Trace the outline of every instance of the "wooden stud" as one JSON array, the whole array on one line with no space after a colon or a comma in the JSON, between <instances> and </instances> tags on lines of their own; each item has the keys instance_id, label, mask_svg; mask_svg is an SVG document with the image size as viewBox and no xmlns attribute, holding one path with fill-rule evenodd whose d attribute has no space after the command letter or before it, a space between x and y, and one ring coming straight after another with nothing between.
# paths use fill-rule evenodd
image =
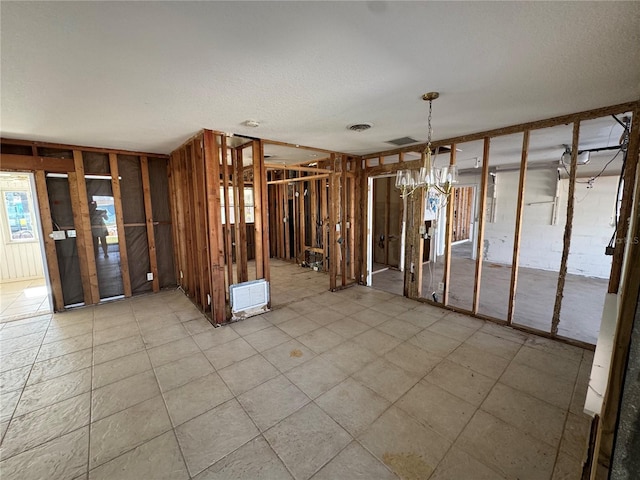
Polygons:
<instances>
[{"instance_id":1,"label":"wooden stud","mask_svg":"<svg viewBox=\"0 0 640 480\"><path fill-rule=\"evenodd\" d=\"M348 176L348 203L349 201L348 210L347 227L349 242L349 264L350 268L349 273L349 279L356 280L355 268L356 260L355 256L356 240L356 229L355 225L356 221L355 213L356 203L356 195L355 191L357 183L355 176Z\"/></svg>"},{"instance_id":2,"label":"wooden stud","mask_svg":"<svg viewBox=\"0 0 640 480\"><path fill-rule=\"evenodd\" d=\"M489 172L490 137L485 137L483 149L483 159L482 172L481 187L478 211L478 232L476 250L476 265L474 282L473 303L473 314L477 314L479 308L483 261L484 247L484 242L485 214L486 210Z\"/></svg>"},{"instance_id":3,"label":"wooden stud","mask_svg":"<svg viewBox=\"0 0 640 480\"><path fill-rule=\"evenodd\" d=\"M256 250L255 254L256 276L257 279L264 278L263 257L269 255L268 251L264 252L261 239L264 234L264 227L262 223L262 212L266 205L261 202L262 197L261 188L261 182L262 170L260 166L260 154L258 142L254 140L252 144L253 172L254 205L255 207L254 223L255 233L255 246Z\"/></svg>"},{"instance_id":4,"label":"wooden stud","mask_svg":"<svg viewBox=\"0 0 640 480\"><path fill-rule=\"evenodd\" d=\"M329 204L329 191L331 188L331 177L329 177L329 183L327 186L327 181L323 179L319 180L318 184L320 191L320 224L319 226L321 238L321 243L320 245L323 249L323 258L324 270L330 272L330 262L329 257L330 253L329 249L331 244L330 240L330 231L333 228L335 234L335 228L331 223L329 216L330 205Z\"/></svg>"},{"instance_id":5,"label":"wooden stud","mask_svg":"<svg viewBox=\"0 0 640 480\"><path fill-rule=\"evenodd\" d=\"M247 247L247 238L245 212L243 168L243 153L242 149L234 149L235 154L234 159L234 189L236 213L235 232L236 230L236 268L239 282L244 282L248 281L248 271L247 260L248 256Z\"/></svg>"},{"instance_id":6,"label":"wooden stud","mask_svg":"<svg viewBox=\"0 0 640 480\"><path fill-rule=\"evenodd\" d=\"M148 164L148 160L146 156L141 156L140 158L142 182L145 212L147 231L147 237L149 249L150 267L152 275L153 273L152 287L154 292L158 292L160 289L159 284L157 260L152 206L150 190L150 182Z\"/></svg>"},{"instance_id":7,"label":"wooden stud","mask_svg":"<svg viewBox=\"0 0 640 480\"><path fill-rule=\"evenodd\" d=\"M520 173L518 191L518 199L516 209L516 216L511 276L510 284L507 324L511 325L513 321L519 264L519 259L524 203L528 154L530 135L530 131L526 130L523 136L523 140L521 156Z\"/></svg>"},{"instance_id":8,"label":"wooden stud","mask_svg":"<svg viewBox=\"0 0 640 480\"><path fill-rule=\"evenodd\" d=\"M406 250L405 259L404 274L403 295L409 298L416 299L422 297L422 270L424 245L424 241L420 233L420 227L423 223L425 199L426 193L424 189L420 188L415 191L407 200Z\"/></svg>"},{"instance_id":9,"label":"wooden stud","mask_svg":"<svg viewBox=\"0 0 640 480\"><path fill-rule=\"evenodd\" d=\"M608 293L619 293L621 275L630 216L633 204L633 188L634 184L633 180L638 167L638 154L640 138L640 106L639 104L633 112L632 123L627 150L625 169L623 173L623 190L619 218L615 235L616 243L614 247L614 251L608 287Z\"/></svg>"},{"instance_id":10,"label":"wooden stud","mask_svg":"<svg viewBox=\"0 0 640 480\"><path fill-rule=\"evenodd\" d=\"M195 237L193 223L193 216L192 214L194 207L192 196L192 191L190 178L191 172L188 147L185 145L180 151L180 158L182 174L182 187L184 211L186 248L186 254L185 258L186 264L186 270L185 275L188 295L193 298L200 304L196 290L197 279L195 273L194 260L196 253Z\"/></svg>"},{"instance_id":11,"label":"wooden stud","mask_svg":"<svg viewBox=\"0 0 640 480\"><path fill-rule=\"evenodd\" d=\"M263 257L263 274L266 281L270 282L270 258L268 253L269 251L269 232L268 209L262 209L261 213L263 234L261 239L262 243L262 249L265 254ZM266 206L268 203L268 194L266 181L267 179L266 170L264 166L264 143L260 140L254 142L259 163L259 173L260 195L261 193L260 202ZM268 306L272 306L270 300ZM255 177L254 179L254 186L255 184Z\"/></svg>"},{"instance_id":12,"label":"wooden stud","mask_svg":"<svg viewBox=\"0 0 640 480\"><path fill-rule=\"evenodd\" d=\"M363 162L358 160L356 164L356 193L355 200L356 208L354 220L356 235L356 242L354 245L356 267L355 276L357 282L365 285L367 276L366 254L367 244L367 232L368 220L367 215L368 207L367 203L368 199L367 191L368 187L368 180L366 175L364 174L362 166Z\"/></svg>"},{"instance_id":13,"label":"wooden stud","mask_svg":"<svg viewBox=\"0 0 640 480\"><path fill-rule=\"evenodd\" d=\"M310 228L311 236L310 247L317 247L323 244L318 244L317 238L318 238L317 232L318 220L318 201L317 192L318 180L313 179L309 181L310 201Z\"/></svg>"},{"instance_id":14,"label":"wooden stud","mask_svg":"<svg viewBox=\"0 0 640 480\"><path fill-rule=\"evenodd\" d=\"M132 293L125 233L122 205L121 194L117 156L115 153L109 153L109 162L110 166L112 190L118 236L118 242L120 258L120 268L122 275L123 288L125 297L131 297Z\"/></svg>"},{"instance_id":15,"label":"wooden stud","mask_svg":"<svg viewBox=\"0 0 640 480\"><path fill-rule=\"evenodd\" d=\"M227 270L228 286L234 284L233 262L232 241L232 224L230 220L231 215L229 189L229 180L230 174L228 162L228 150L225 137L222 138L221 153L221 170L223 178L222 184L223 190L224 206L226 225L224 226L225 240L226 264Z\"/></svg>"},{"instance_id":16,"label":"wooden stud","mask_svg":"<svg viewBox=\"0 0 640 480\"><path fill-rule=\"evenodd\" d=\"M289 229L290 215L288 201L288 185L282 185L280 188L281 192L282 208L282 220L281 227L282 231L283 249L283 254L282 258L286 260L290 259L290 240ZM287 177L287 171L283 174Z\"/></svg>"},{"instance_id":17,"label":"wooden stud","mask_svg":"<svg viewBox=\"0 0 640 480\"><path fill-rule=\"evenodd\" d=\"M91 304L99 303L100 299L97 271L95 260L95 255L92 238L93 234L92 229L89 212L89 200L87 194L82 151L74 150L73 153L77 187L76 193L77 209L80 216L79 221L80 229L76 224L76 232L80 234L80 244L79 251L83 242L86 254L85 258L91 298ZM72 192L72 208L74 196ZM80 261L82 262L82 258L79 254Z\"/></svg>"},{"instance_id":18,"label":"wooden stud","mask_svg":"<svg viewBox=\"0 0 640 480\"><path fill-rule=\"evenodd\" d=\"M77 251L83 288L84 304L89 305L99 302L99 292L97 280L97 272L95 262L95 255L93 251L92 233L91 226L89 219L88 207L82 208L82 204L87 204L86 197L86 184L83 198L79 190L79 182L84 183L84 175L79 175L75 172L69 172L68 176L70 195L74 221L74 227L76 231L76 241ZM90 263L93 265L93 269L88 268Z\"/></svg>"},{"instance_id":19,"label":"wooden stud","mask_svg":"<svg viewBox=\"0 0 640 480\"><path fill-rule=\"evenodd\" d=\"M384 207L384 235L385 239L384 248L384 261L385 265L389 265L389 242L390 220L390 200L391 178L389 177L383 180L386 184Z\"/></svg>"},{"instance_id":20,"label":"wooden stud","mask_svg":"<svg viewBox=\"0 0 640 480\"><path fill-rule=\"evenodd\" d=\"M305 203L306 199L305 194L305 185L309 185L304 183L298 183L298 204L299 202L298 210L299 218L298 222L299 226L299 256L298 263L300 264L305 261L306 230L305 207ZM305 176L302 173L301 176Z\"/></svg>"},{"instance_id":21,"label":"wooden stud","mask_svg":"<svg viewBox=\"0 0 640 480\"><path fill-rule=\"evenodd\" d=\"M174 275L177 285L180 285L180 245L182 241L178 234L178 218L177 220L178 202L176 194L174 165L175 163L175 152L173 152L170 157L167 163L167 170L169 194L169 205L171 217L171 229L173 253Z\"/></svg>"},{"instance_id":22,"label":"wooden stud","mask_svg":"<svg viewBox=\"0 0 640 480\"><path fill-rule=\"evenodd\" d=\"M200 295L203 311L207 311L211 300L213 287L211 283L211 254L211 247L208 240L207 232L209 229L209 220L207 214L208 209L206 176L205 171L204 136L202 132L198 137L191 142L192 147L195 176L193 178L197 199L196 220L199 224L199 229L197 229L198 243L200 252L198 269L201 280L200 291ZM220 158L215 155L215 159Z\"/></svg>"},{"instance_id":23,"label":"wooden stud","mask_svg":"<svg viewBox=\"0 0 640 480\"><path fill-rule=\"evenodd\" d=\"M566 220L563 242L563 250L558 277L556 296L552 320L551 331L551 336L556 336L558 332L558 327L560 320L560 314L566 275L567 275L567 267L572 233L573 213L575 201L575 189L579 138L580 122L578 121L573 124L573 131L571 163L569 181L568 198Z\"/></svg>"},{"instance_id":24,"label":"wooden stud","mask_svg":"<svg viewBox=\"0 0 640 480\"><path fill-rule=\"evenodd\" d=\"M449 302L449 291L451 267L451 247L453 224L454 203L452 197L455 190L455 186L447 202L445 236L445 248L444 255L443 278L444 287L443 298L443 304L446 306ZM455 166L456 162L456 144L451 144L450 162L450 166Z\"/></svg>"},{"instance_id":25,"label":"wooden stud","mask_svg":"<svg viewBox=\"0 0 640 480\"><path fill-rule=\"evenodd\" d=\"M208 260L205 254L206 242L205 236L201 219L204 211L205 194L201 186L200 178L202 178L198 171L202 162L202 158L196 145L198 141L197 138L189 143L186 149L188 174L186 178L188 183L189 201L191 208L191 222L194 248L193 250L192 277L194 281L194 297L198 305L205 311L208 300L206 296L207 284L207 278L203 267L208 264Z\"/></svg>"},{"instance_id":26,"label":"wooden stud","mask_svg":"<svg viewBox=\"0 0 640 480\"><path fill-rule=\"evenodd\" d=\"M216 324L224 323L226 319L226 306L224 260L224 251L222 229L220 201L220 180L219 145L211 130L204 130L204 160L206 191L206 210L208 226L207 230L208 234L210 273L212 319Z\"/></svg>"},{"instance_id":27,"label":"wooden stud","mask_svg":"<svg viewBox=\"0 0 640 480\"><path fill-rule=\"evenodd\" d=\"M339 178L336 172L329 177L329 186L330 190L329 197L329 221L327 222L329 230L328 234L329 238L328 244L329 260L330 290L335 291L337 286L338 256L339 245L337 244L336 231L336 227L338 218L339 196Z\"/></svg>"},{"instance_id":28,"label":"wooden stud","mask_svg":"<svg viewBox=\"0 0 640 480\"><path fill-rule=\"evenodd\" d=\"M48 271L52 294L54 311L60 311L64 310L64 300L55 240L49 236L53 227L45 172L43 170L35 171L36 196L37 194L42 230L42 236L45 248L46 264Z\"/></svg>"},{"instance_id":29,"label":"wooden stud","mask_svg":"<svg viewBox=\"0 0 640 480\"><path fill-rule=\"evenodd\" d=\"M340 269L341 277L341 285L345 286L347 282L347 259L346 250L348 239L348 234L346 224L348 212L347 205L348 200L347 193L347 158L343 154L341 164L340 187L340 201L339 208L340 230L340 235L341 241L340 245L341 259Z\"/></svg>"}]
</instances>

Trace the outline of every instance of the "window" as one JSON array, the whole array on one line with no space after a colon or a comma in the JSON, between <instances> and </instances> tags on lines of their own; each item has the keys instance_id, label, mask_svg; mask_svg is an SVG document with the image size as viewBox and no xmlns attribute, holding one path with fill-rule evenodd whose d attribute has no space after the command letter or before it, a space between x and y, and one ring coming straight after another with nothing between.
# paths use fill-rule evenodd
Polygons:
<instances>
[{"instance_id":1,"label":"window","mask_svg":"<svg viewBox=\"0 0 640 480\"><path fill-rule=\"evenodd\" d=\"M244 187L244 199L245 223L254 223L254 201L253 188L249 187ZM229 187L229 203L230 223L235 224L235 205L233 191L233 187ZM220 187L221 215L222 223L226 225L224 198L224 187Z\"/></svg>"},{"instance_id":2,"label":"window","mask_svg":"<svg viewBox=\"0 0 640 480\"><path fill-rule=\"evenodd\" d=\"M7 216L9 228L9 237L11 242L21 242L32 241L37 238L37 231L34 220L32 203L28 191L5 191L3 194L5 209Z\"/></svg>"}]
</instances>

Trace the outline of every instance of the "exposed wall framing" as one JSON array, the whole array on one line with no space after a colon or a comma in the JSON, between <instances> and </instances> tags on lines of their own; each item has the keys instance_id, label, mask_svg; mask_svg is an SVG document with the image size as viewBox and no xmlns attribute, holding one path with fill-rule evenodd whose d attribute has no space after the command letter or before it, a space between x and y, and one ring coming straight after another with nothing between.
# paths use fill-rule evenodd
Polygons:
<instances>
[{"instance_id":1,"label":"exposed wall framing","mask_svg":"<svg viewBox=\"0 0 640 480\"><path fill-rule=\"evenodd\" d=\"M174 240L175 261L179 285L201 310L211 317L213 322L219 324L229 320L228 302L230 285L249 281L248 262L255 258L256 278L269 280L269 233L266 203L266 173L263 162L261 140L249 141L253 162L246 170L243 160L243 146L235 148L228 147L226 137L222 134L208 130L204 130L171 153L169 173L171 197L171 214L178 227ZM254 196L254 223L250 224L246 221L244 196L246 188L251 188ZM247 250L248 229L253 230L255 252Z\"/></svg>"},{"instance_id":2,"label":"exposed wall framing","mask_svg":"<svg viewBox=\"0 0 640 480\"><path fill-rule=\"evenodd\" d=\"M476 270L474 282L473 305L471 310L450 306L448 300L448 287L451 235L453 213L447 207L447 215L444 274L444 303L437 303L419 296L420 290L416 290L417 280L422 274L422 262L418 261L415 250L418 244L413 217L416 203L415 198L409 198L407 204L405 254L405 280L404 291L406 296L499 323L508 323L513 317L519 258L519 241L522 219L522 210L524 198L524 177L522 170L526 170L528 133L535 130L572 123L578 126L581 121L632 111L633 117L629 149L637 144L639 116L638 109L638 101L621 104L563 116L432 142L432 148L453 145L451 160L455 162L455 144L480 140L484 140L483 169L481 191L481 202L478 214L479 232L476 253ZM511 293L507 318L496 318L478 313L479 299L482 275L482 240L487 220L485 219L488 188L489 147L492 138L508 135L516 133L524 133L519 190L519 201L517 207L517 217L512 264ZM366 186L368 178L393 174L400 169L419 169L422 165L420 160L385 163L384 158L395 155L401 156L406 152L420 152L426 145L420 144L365 155L360 158L365 166L360 184ZM637 155L628 158L624 174L625 178L620 219L618 223L617 238L625 238L628 226L628 220L634 196L632 187L638 162ZM619 283L624 250L623 241L619 240L614 255L609 291L613 293L619 291ZM544 336L556 338L584 346L590 346L581 342L559 336L556 329L546 332L514 323L514 328ZM366 272L366 255L358 256L360 272ZM360 209L366 211L368 199L360 197ZM561 300L563 286L559 280L556 297ZM577 151L576 139L572 151ZM362 238L362 246L366 237L366 232ZM359 281L364 282L364 276Z\"/></svg>"},{"instance_id":3,"label":"exposed wall framing","mask_svg":"<svg viewBox=\"0 0 640 480\"><path fill-rule=\"evenodd\" d=\"M145 257L151 256L146 239L140 242L136 229L150 224L152 229L162 222L165 229L160 238L171 237L172 221L158 222L150 216L150 223L134 215L137 209L143 210L147 202L151 205L148 193L138 195L130 189L140 188L142 193L141 178L136 178L135 171L141 171L142 157L164 166L169 158L165 155L111 149L9 139L2 138L1 143L0 169L4 171L34 171L36 182L36 190L41 217L42 235L45 246L45 261L50 281L55 312L65 309L65 279L61 279L60 250L70 251L48 235L54 230L75 231L73 254L79 267L78 273L81 278L71 283L80 293L79 301L87 305L101 302L100 281L97 272L92 229L89 214L86 174L100 174L110 180L117 227L120 260L119 264L124 297L149 290L146 278L148 270ZM58 180L66 184L69 204L69 220L64 225L54 222L50 205L50 196L47 174L63 174ZM159 283L156 289L175 285L173 265L168 273L154 271L154 284ZM147 186L160 197L167 195L167 189L157 185L157 175L149 177L147 171ZM172 257L171 244L166 249L164 244L159 256ZM129 255L131 246L135 247L135 256ZM132 279L137 288L132 288Z\"/></svg>"}]
</instances>

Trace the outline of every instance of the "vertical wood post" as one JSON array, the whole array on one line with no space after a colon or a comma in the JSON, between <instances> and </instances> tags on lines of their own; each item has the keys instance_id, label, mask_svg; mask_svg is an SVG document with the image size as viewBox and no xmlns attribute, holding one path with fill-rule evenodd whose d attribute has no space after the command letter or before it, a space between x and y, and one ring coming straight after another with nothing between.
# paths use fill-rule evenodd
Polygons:
<instances>
[{"instance_id":1,"label":"vertical wood post","mask_svg":"<svg viewBox=\"0 0 640 480\"><path fill-rule=\"evenodd\" d=\"M118 163L116 153L109 153L109 160L110 168L112 189L118 236L118 242L120 258L120 267L122 276L124 295L128 297L132 296L132 290L130 276L125 232L122 205Z\"/></svg>"},{"instance_id":2,"label":"vertical wood post","mask_svg":"<svg viewBox=\"0 0 640 480\"><path fill-rule=\"evenodd\" d=\"M558 332L558 327L560 320L560 316L565 280L567 273L568 256L569 256L572 231L573 214L575 199L575 190L578 150L579 141L580 121L575 121L573 127L573 133L568 195L567 214L563 242L563 250L559 272L555 302L552 320L551 331L552 336L556 336Z\"/></svg>"},{"instance_id":3,"label":"vertical wood post","mask_svg":"<svg viewBox=\"0 0 640 480\"><path fill-rule=\"evenodd\" d=\"M64 310L64 300L55 240L48 235L52 229L53 224L51 213L45 172L42 170L36 170L35 175L36 193L39 207L42 229L42 236L45 248L46 264L48 271L52 294L54 311L60 311Z\"/></svg>"},{"instance_id":4,"label":"vertical wood post","mask_svg":"<svg viewBox=\"0 0 640 480\"><path fill-rule=\"evenodd\" d=\"M309 182L310 210L310 228L311 236L310 247L314 248L322 245L317 243L318 206L317 187L319 183L316 179ZM320 184L325 181L324 178Z\"/></svg>"},{"instance_id":5,"label":"vertical wood post","mask_svg":"<svg viewBox=\"0 0 640 480\"><path fill-rule=\"evenodd\" d=\"M329 255L333 255L335 252L330 252L330 241L328 238L330 234L330 230L332 227L330 219L327 180L321 179L318 184L320 191L320 219L321 219L319 227L321 238L321 245L323 248L323 259L326 272L330 270ZM329 177L329 189L331 189L331 177ZM333 180L337 182L337 178Z\"/></svg>"},{"instance_id":6,"label":"vertical wood post","mask_svg":"<svg viewBox=\"0 0 640 480\"><path fill-rule=\"evenodd\" d=\"M229 184L230 171L228 163L228 150L225 137L222 138L221 153L221 170L223 178L222 185L224 190L223 191L225 218L225 224L224 228L225 238L226 266L228 282L228 286L234 284L232 241L231 228L232 230L229 188L230 182ZM234 219L234 222L237 226L237 219Z\"/></svg>"},{"instance_id":7,"label":"vertical wood post","mask_svg":"<svg viewBox=\"0 0 640 480\"><path fill-rule=\"evenodd\" d=\"M340 192L339 218L340 220L340 234L341 242L339 245L341 253L341 266L340 270L341 276L341 285L345 287L347 278L347 269L346 265L347 261L346 249L348 240L348 233L346 225L348 210L347 183L347 161L346 156L343 155L341 161Z\"/></svg>"},{"instance_id":8,"label":"vertical wood post","mask_svg":"<svg viewBox=\"0 0 640 480\"><path fill-rule=\"evenodd\" d=\"M445 234L445 248L444 255L443 278L444 287L443 298L443 303L445 306L449 304L449 291L451 267L451 249L452 235L454 216L454 188L447 202ZM455 166L456 162L456 144L451 144L450 162L450 166Z\"/></svg>"},{"instance_id":9,"label":"vertical wood post","mask_svg":"<svg viewBox=\"0 0 640 480\"><path fill-rule=\"evenodd\" d=\"M620 213L615 236L616 241L613 258L608 288L608 293L617 293L619 289L625 248L625 244L629 227L630 216L633 204L633 196L634 180L638 166L638 156L640 137L640 107L637 106L633 113L631 130L627 150L625 169L623 173L624 184L620 209Z\"/></svg>"},{"instance_id":10,"label":"vertical wood post","mask_svg":"<svg viewBox=\"0 0 640 480\"><path fill-rule=\"evenodd\" d=\"M149 248L150 268L153 275L152 286L154 292L158 292L160 288L159 285L158 271L156 251L155 236L153 217L153 211L150 192L150 182L148 164L148 160L146 156L140 157L142 182L146 223L148 244Z\"/></svg>"},{"instance_id":11,"label":"vertical wood post","mask_svg":"<svg viewBox=\"0 0 640 480\"><path fill-rule=\"evenodd\" d=\"M407 198L407 219L405 249L404 284L403 292L404 296L414 299L420 298L422 294L422 261L424 249L424 240L420 234L420 227L423 223L426 192L424 188L418 188L411 196Z\"/></svg>"},{"instance_id":12,"label":"vertical wood post","mask_svg":"<svg viewBox=\"0 0 640 480\"><path fill-rule=\"evenodd\" d=\"M219 145L211 130L204 130L204 160L206 191L206 206L209 253L212 317L213 321L218 324L226 322L226 299L225 288L224 255L220 201L220 178Z\"/></svg>"},{"instance_id":13,"label":"vertical wood post","mask_svg":"<svg viewBox=\"0 0 640 480\"><path fill-rule=\"evenodd\" d=\"M76 240L81 273L83 280L84 298L85 304L92 304L99 303L100 298L94 248L93 247L93 235L90 218L86 185L82 152L78 150L73 150L75 172L69 174L69 183L76 234Z\"/></svg>"},{"instance_id":14,"label":"vertical wood post","mask_svg":"<svg viewBox=\"0 0 640 480\"><path fill-rule=\"evenodd\" d=\"M519 263L519 258L524 202L529 142L530 138L530 131L525 129L523 137L518 192L518 198L516 210L516 217L512 263L507 321L510 326L513 320Z\"/></svg>"},{"instance_id":15,"label":"vertical wood post","mask_svg":"<svg viewBox=\"0 0 640 480\"><path fill-rule=\"evenodd\" d=\"M305 261L306 230L305 211L305 182L301 180L298 184L298 213L299 217L298 221L299 227L299 256L298 263L300 264ZM307 174L300 172L300 176L303 177Z\"/></svg>"},{"instance_id":16,"label":"vertical wood post","mask_svg":"<svg viewBox=\"0 0 640 480\"><path fill-rule=\"evenodd\" d=\"M484 240L485 216L486 210L489 172L490 140L489 136L484 138L483 154L482 177L481 182L480 199L478 209L478 232L476 250L476 273L474 281L473 304L473 313L477 315L479 306L484 250Z\"/></svg>"},{"instance_id":17,"label":"vertical wood post","mask_svg":"<svg viewBox=\"0 0 640 480\"><path fill-rule=\"evenodd\" d=\"M248 281L247 255L247 244L245 212L244 189L243 164L243 154L242 149L238 148L233 150L235 154L234 157L234 189L236 212L235 232L236 242L236 268L239 282L244 282Z\"/></svg>"}]
</instances>

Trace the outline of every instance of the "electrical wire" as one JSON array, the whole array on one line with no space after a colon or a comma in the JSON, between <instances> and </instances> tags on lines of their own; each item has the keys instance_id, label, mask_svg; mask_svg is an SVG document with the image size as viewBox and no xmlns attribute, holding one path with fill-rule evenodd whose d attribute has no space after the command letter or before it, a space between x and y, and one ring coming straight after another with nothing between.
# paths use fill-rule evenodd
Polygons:
<instances>
[{"instance_id":1,"label":"electrical wire","mask_svg":"<svg viewBox=\"0 0 640 480\"><path fill-rule=\"evenodd\" d=\"M576 183L589 185L589 189L595 180L601 176L609 165L615 160L620 153L621 153L622 149L620 149L605 165L599 173L593 176L586 181L582 181L576 180ZM563 161L562 163L563 167L568 176L570 173ZM626 153L625 156L626 158Z\"/></svg>"}]
</instances>

